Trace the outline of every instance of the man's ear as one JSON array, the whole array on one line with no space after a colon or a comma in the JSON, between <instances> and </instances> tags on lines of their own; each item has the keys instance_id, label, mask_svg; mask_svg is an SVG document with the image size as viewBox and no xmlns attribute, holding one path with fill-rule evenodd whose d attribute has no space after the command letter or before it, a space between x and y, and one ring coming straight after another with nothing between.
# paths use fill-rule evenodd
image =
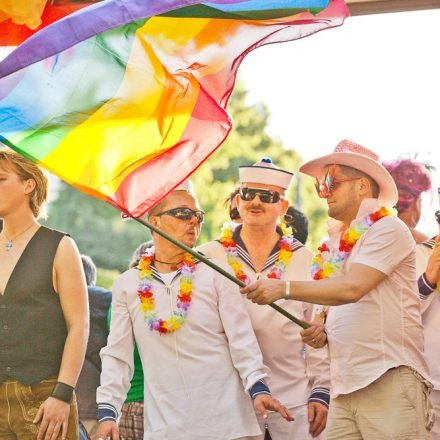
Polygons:
<instances>
[{"instance_id":1,"label":"man's ear","mask_svg":"<svg viewBox=\"0 0 440 440\"><path fill-rule=\"evenodd\" d=\"M360 195L363 196L367 194L368 194L369 191L372 197L372 189L370 181L366 178L363 177L358 180L359 182L359 187Z\"/></svg>"},{"instance_id":2,"label":"man's ear","mask_svg":"<svg viewBox=\"0 0 440 440\"><path fill-rule=\"evenodd\" d=\"M236 206L240 213L240 207L239 207L241 200L241 198L239 194L236 194L234 198Z\"/></svg>"},{"instance_id":3,"label":"man's ear","mask_svg":"<svg viewBox=\"0 0 440 440\"><path fill-rule=\"evenodd\" d=\"M289 206L289 204L288 200L284 200L286 199L282 200L281 201L281 211L280 216L283 217L286 213Z\"/></svg>"}]
</instances>

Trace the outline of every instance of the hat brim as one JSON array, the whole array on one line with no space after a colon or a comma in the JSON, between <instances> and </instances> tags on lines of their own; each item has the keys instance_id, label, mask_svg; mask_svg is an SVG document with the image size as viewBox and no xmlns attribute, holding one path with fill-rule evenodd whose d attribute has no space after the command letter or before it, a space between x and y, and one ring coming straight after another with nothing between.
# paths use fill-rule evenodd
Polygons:
<instances>
[{"instance_id":1,"label":"hat brim","mask_svg":"<svg viewBox=\"0 0 440 440\"><path fill-rule=\"evenodd\" d=\"M396 205L398 200L398 193L396 185L392 177L389 173L380 163L361 154L345 152L336 152L310 161L302 165L298 171L316 178L322 178L324 174L324 170L326 166L335 164L343 165L354 168L366 174L376 181L379 187L379 194L378 199L380 204L387 207L392 207Z\"/></svg>"}]
</instances>

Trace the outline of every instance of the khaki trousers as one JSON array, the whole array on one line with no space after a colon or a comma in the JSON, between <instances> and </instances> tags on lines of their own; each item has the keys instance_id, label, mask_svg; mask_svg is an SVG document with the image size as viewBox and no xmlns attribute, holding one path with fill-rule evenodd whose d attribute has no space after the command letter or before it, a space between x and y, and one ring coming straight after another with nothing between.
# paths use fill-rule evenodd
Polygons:
<instances>
[{"instance_id":1,"label":"khaki trousers","mask_svg":"<svg viewBox=\"0 0 440 440\"><path fill-rule=\"evenodd\" d=\"M0 384L0 440L35 440L40 424L34 424L33 421L41 404L50 396L56 382L56 378L49 378L31 386L26 386L14 380L8 380ZM78 421L76 400L74 395L71 403L68 427L67 440L78 440ZM58 438L61 439L61 432Z\"/></svg>"},{"instance_id":2,"label":"khaki trousers","mask_svg":"<svg viewBox=\"0 0 440 440\"><path fill-rule=\"evenodd\" d=\"M341 395L331 400L325 440L424 440L431 439L430 430L434 422L434 414L429 397L429 389L425 380L417 373L405 366L390 369L382 376L366 387L346 395Z\"/></svg>"},{"instance_id":3,"label":"khaki trousers","mask_svg":"<svg viewBox=\"0 0 440 440\"><path fill-rule=\"evenodd\" d=\"M432 436L432 440L440 440L440 390L434 389L436 390L432 390L431 395L431 399L435 412L436 418L435 423L433 427L431 432Z\"/></svg>"}]
</instances>

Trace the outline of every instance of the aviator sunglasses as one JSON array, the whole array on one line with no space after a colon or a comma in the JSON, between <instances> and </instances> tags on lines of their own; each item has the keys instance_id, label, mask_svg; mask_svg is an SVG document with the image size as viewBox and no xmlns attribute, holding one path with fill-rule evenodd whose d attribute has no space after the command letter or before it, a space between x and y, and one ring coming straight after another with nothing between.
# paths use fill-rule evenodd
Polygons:
<instances>
[{"instance_id":1,"label":"aviator sunglasses","mask_svg":"<svg viewBox=\"0 0 440 440\"><path fill-rule=\"evenodd\" d=\"M273 190L269 190L258 188L240 187L239 193L242 200L247 201L251 201L258 195L262 203L270 203L270 204L278 202L285 198L278 192Z\"/></svg>"},{"instance_id":2,"label":"aviator sunglasses","mask_svg":"<svg viewBox=\"0 0 440 440\"><path fill-rule=\"evenodd\" d=\"M315 178L315 185L319 198L326 198L330 196L332 192L337 186L339 184L344 182L357 180L361 178L357 177L355 178L339 179L335 179L336 169L336 164L333 164L333 166L327 170L323 179Z\"/></svg>"},{"instance_id":3,"label":"aviator sunglasses","mask_svg":"<svg viewBox=\"0 0 440 440\"><path fill-rule=\"evenodd\" d=\"M198 223L202 223L204 220L204 214L206 214L202 211L195 211L189 208L176 208L161 212L157 214L153 214L156 216L169 215L180 220L187 220L185 221L191 220L193 216L197 219Z\"/></svg>"}]
</instances>

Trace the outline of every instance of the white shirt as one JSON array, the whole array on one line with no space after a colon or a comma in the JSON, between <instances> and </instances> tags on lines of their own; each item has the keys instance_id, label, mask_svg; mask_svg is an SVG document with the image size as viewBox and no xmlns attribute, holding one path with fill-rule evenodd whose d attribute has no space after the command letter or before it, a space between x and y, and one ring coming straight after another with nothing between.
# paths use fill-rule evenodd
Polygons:
<instances>
[{"instance_id":1,"label":"white shirt","mask_svg":"<svg viewBox=\"0 0 440 440\"><path fill-rule=\"evenodd\" d=\"M423 354L423 333L416 280L415 243L406 225L395 216L387 216L374 224L364 233L355 245L342 270L342 274L350 271L350 266L355 263L368 266L387 274L386 279L355 303L331 307L327 319L327 330L329 343L331 366L331 391L332 397L362 389L384 374L390 368L401 365L406 365L418 371L424 378L428 378L427 367ZM379 209L377 199L365 199L361 205L357 218L360 218ZM328 232L333 245L339 242L341 233L339 227Z\"/></svg>"},{"instance_id":2,"label":"white shirt","mask_svg":"<svg viewBox=\"0 0 440 440\"><path fill-rule=\"evenodd\" d=\"M101 350L102 365L101 384L97 391L98 404L109 404L119 413L129 388L133 370L133 349L136 340L142 362L145 382L144 406L145 440L232 439L247 436L258 435L260 431L249 395L245 392L257 381L268 376L269 370L263 364L261 354L246 311L241 302L240 294L236 285L201 262L193 275L193 288L191 305L185 322L179 330L171 334L162 335L147 328L137 295L139 270L133 268L121 275L114 283L111 327L107 346ZM168 290L156 272L152 290L154 294L158 317L169 319L171 309L175 307L180 277L175 278Z\"/></svg>"},{"instance_id":3,"label":"white shirt","mask_svg":"<svg viewBox=\"0 0 440 440\"><path fill-rule=\"evenodd\" d=\"M271 369L272 375L267 381L272 394L284 405L290 409L307 403L314 389L314 396L318 402L323 393L328 395L330 384L328 353L327 347L318 350L306 348L301 339L300 334L302 328L292 322L268 305L258 305L244 298L240 302L244 302L249 313L255 333L263 355L263 362ZM294 251L288 266L281 279L305 281L310 279L310 267L312 255L310 251L299 242L295 240ZM240 260L243 264L243 270L253 281L260 277L265 278L277 259L278 254L274 251L270 255L263 271L258 275L251 266L251 261L243 243L239 244L237 233L233 235L239 245L240 255ZM275 303L299 319L312 320L314 308L312 304L296 301L279 300ZM226 261L226 254L222 245L217 240L198 247L202 253L216 259Z\"/></svg>"},{"instance_id":4,"label":"white shirt","mask_svg":"<svg viewBox=\"0 0 440 440\"><path fill-rule=\"evenodd\" d=\"M421 301L422 321L425 339L425 357L429 367L430 377L435 389L440 390L440 294L438 290L434 290L429 296L421 296ZM419 244L416 249L417 255L417 276L421 275L425 272L429 258L432 253L432 249L424 244Z\"/></svg>"}]
</instances>

